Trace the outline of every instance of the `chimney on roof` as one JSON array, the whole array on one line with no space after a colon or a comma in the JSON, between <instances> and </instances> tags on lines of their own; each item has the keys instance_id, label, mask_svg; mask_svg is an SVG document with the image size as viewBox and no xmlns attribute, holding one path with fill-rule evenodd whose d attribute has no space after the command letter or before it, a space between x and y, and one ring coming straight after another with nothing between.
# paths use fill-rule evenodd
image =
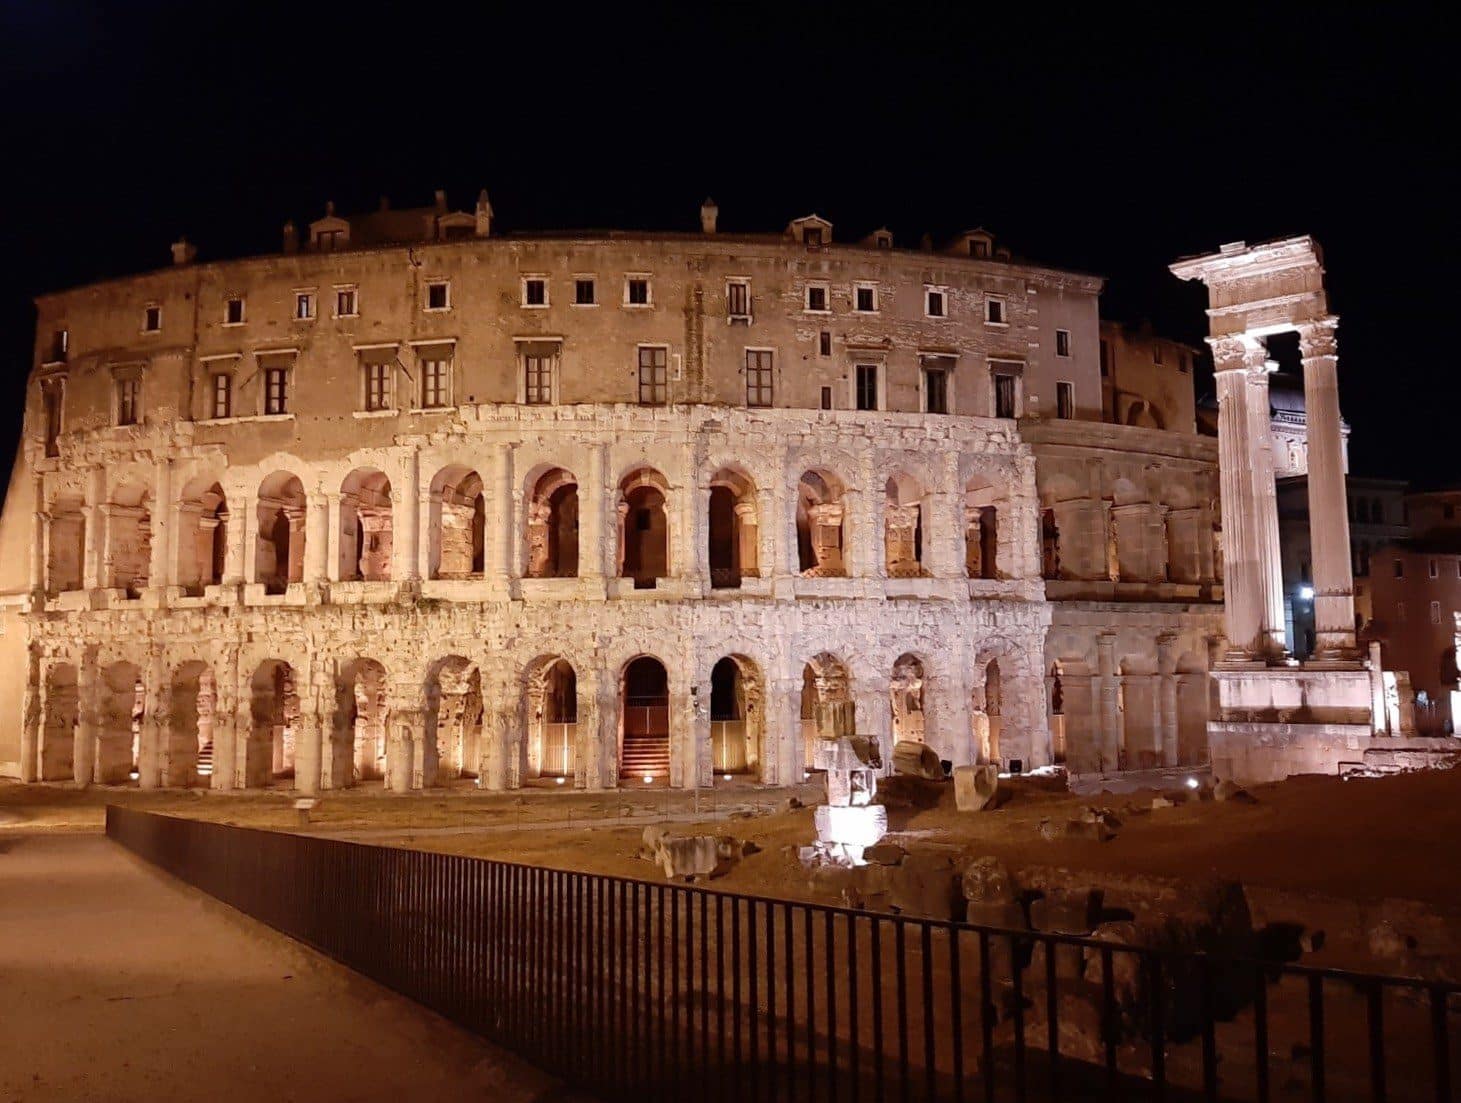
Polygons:
<instances>
[{"instance_id":1,"label":"chimney on roof","mask_svg":"<svg viewBox=\"0 0 1461 1103\"><path fill-rule=\"evenodd\" d=\"M700 215L702 232L708 235L717 233L718 207L712 198L707 197L700 207Z\"/></svg>"},{"instance_id":2,"label":"chimney on roof","mask_svg":"<svg viewBox=\"0 0 1461 1103\"><path fill-rule=\"evenodd\" d=\"M443 214L447 212L447 195L444 189L437 189L434 194L436 213Z\"/></svg>"},{"instance_id":3,"label":"chimney on roof","mask_svg":"<svg viewBox=\"0 0 1461 1103\"><path fill-rule=\"evenodd\" d=\"M181 237L170 246L174 265L182 266L193 262L196 257L196 247L187 241L186 237Z\"/></svg>"},{"instance_id":4,"label":"chimney on roof","mask_svg":"<svg viewBox=\"0 0 1461 1103\"><path fill-rule=\"evenodd\" d=\"M297 228L293 220L288 220L283 227L283 253L288 254L297 253L299 248L299 238Z\"/></svg>"},{"instance_id":5,"label":"chimney on roof","mask_svg":"<svg viewBox=\"0 0 1461 1103\"><path fill-rule=\"evenodd\" d=\"M489 201L487 192L484 188L479 194L476 206L476 217L475 236L480 237L488 237L490 233L493 210Z\"/></svg>"}]
</instances>

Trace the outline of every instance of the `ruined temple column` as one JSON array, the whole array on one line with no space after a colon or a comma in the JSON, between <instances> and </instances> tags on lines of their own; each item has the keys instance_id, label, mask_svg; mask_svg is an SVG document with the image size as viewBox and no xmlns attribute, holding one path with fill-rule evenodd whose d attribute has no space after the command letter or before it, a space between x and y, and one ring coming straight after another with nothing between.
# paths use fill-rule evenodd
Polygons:
<instances>
[{"instance_id":1,"label":"ruined temple column","mask_svg":"<svg viewBox=\"0 0 1461 1103\"><path fill-rule=\"evenodd\" d=\"M99 672L95 650L87 647L78 664L78 682L77 721L74 731L73 758L73 778L78 785L85 786L96 780L96 755L100 720L99 713L98 684Z\"/></svg>"},{"instance_id":2,"label":"ruined temple column","mask_svg":"<svg viewBox=\"0 0 1461 1103\"><path fill-rule=\"evenodd\" d=\"M1354 619L1354 590L1350 549L1341 417L1337 389L1337 316L1298 326L1303 367L1307 437L1307 479L1316 630L1316 657L1323 659L1353 659L1358 657Z\"/></svg>"},{"instance_id":3,"label":"ruined temple column","mask_svg":"<svg viewBox=\"0 0 1461 1103\"><path fill-rule=\"evenodd\" d=\"M1213 350L1219 405L1219 470L1224 521L1225 593L1225 626L1233 657L1243 659L1277 658L1283 654L1284 626L1275 485L1272 456L1268 376L1270 369L1263 344L1253 337L1207 338Z\"/></svg>"},{"instance_id":4,"label":"ruined temple column","mask_svg":"<svg viewBox=\"0 0 1461 1103\"><path fill-rule=\"evenodd\" d=\"M1121 732L1121 721L1119 703L1119 688L1115 654L1116 636L1110 633L1103 633L1097 636L1097 673L1099 690L1100 766L1102 772L1119 768Z\"/></svg>"},{"instance_id":5,"label":"ruined temple column","mask_svg":"<svg viewBox=\"0 0 1461 1103\"><path fill-rule=\"evenodd\" d=\"M1176 672L1176 650L1178 642L1177 636L1165 635L1157 637L1158 682L1155 695L1156 735L1161 764L1166 768L1178 765L1178 678Z\"/></svg>"},{"instance_id":6,"label":"ruined temple column","mask_svg":"<svg viewBox=\"0 0 1461 1103\"><path fill-rule=\"evenodd\" d=\"M149 648L147 664L144 671L144 703L139 735L138 762L138 779L140 788L147 789L161 786L166 775L165 762L169 723L170 686L167 677L167 668L159 645L154 644Z\"/></svg>"},{"instance_id":7,"label":"ruined temple column","mask_svg":"<svg viewBox=\"0 0 1461 1103\"><path fill-rule=\"evenodd\" d=\"M486 574L488 581L506 589L512 577L513 547L515 526L516 500L512 485L512 447L504 442L493 445L491 456L490 487L487 493L488 512L493 521L490 534L486 538L491 545Z\"/></svg>"}]
</instances>

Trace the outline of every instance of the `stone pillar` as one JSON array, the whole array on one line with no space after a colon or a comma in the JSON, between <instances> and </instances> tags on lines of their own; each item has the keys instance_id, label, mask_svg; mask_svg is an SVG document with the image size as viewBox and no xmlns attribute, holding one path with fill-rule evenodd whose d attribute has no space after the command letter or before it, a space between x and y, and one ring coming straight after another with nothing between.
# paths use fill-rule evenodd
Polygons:
<instances>
[{"instance_id":1,"label":"stone pillar","mask_svg":"<svg viewBox=\"0 0 1461 1103\"><path fill-rule=\"evenodd\" d=\"M579 573L582 578L601 580L605 573L605 545L604 510L606 493L605 482L605 445L595 443L588 446L588 467L579 486L579 509L580 521L579 544Z\"/></svg>"},{"instance_id":2,"label":"stone pillar","mask_svg":"<svg viewBox=\"0 0 1461 1103\"><path fill-rule=\"evenodd\" d=\"M164 759L166 755L165 747L168 737L170 688L167 668L159 645L153 644L149 649L147 662L143 672L144 684L144 703L139 735L138 762L138 779L140 788L147 789L160 787L166 774Z\"/></svg>"},{"instance_id":3,"label":"stone pillar","mask_svg":"<svg viewBox=\"0 0 1461 1103\"><path fill-rule=\"evenodd\" d=\"M690 687L690 692L671 696L671 714L673 727L675 716L679 717L682 732L679 788L710 787L714 780L714 765L711 743L710 704L711 685L708 673L704 681Z\"/></svg>"},{"instance_id":4,"label":"stone pillar","mask_svg":"<svg viewBox=\"0 0 1461 1103\"><path fill-rule=\"evenodd\" d=\"M1316 657L1323 659L1354 659L1358 657L1354 620L1354 592L1350 546L1341 419L1337 387L1337 345L1335 334L1338 318L1332 317L1298 327L1303 367L1307 432L1307 479L1316 629Z\"/></svg>"},{"instance_id":5,"label":"stone pillar","mask_svg":"<svg viewBox=\"0 0 1461 1103\"><path fill-rule=\"evenodd\" d=\"M318 491L308 496L306 505L304 545L303 581L307 583L323 583L332 577L328 567L329 531L329 506L324 494ZM298 528L293 510L287 510L290 527L290 554L292 560L296 554Z\"/></svg>"},{"instance_id":6,"label":"stone pillar","mask_svg":"<svg viewBox=\"0 0 1461 1103\"><path fill-rule=\"evenodd\" d=\"M161 458L155 464L151 525L150 557L148 567L148 587L161 593L176 582L175 578L177 518L179 510L173 494L173 461L169 458Z\"/></svg>"},{"instance_id":7,"label":"stone pillar","mask_svg":"<svg viewBox=\"0 0 1461 1103\"><path fill-rule=\"evenodd\" d=\"M238 586L254 578L255 552L257 541L257 501L241 489L228 496L231 503L228 537L225 554L224 585Z\"/></svg>"},{"instance_id":8,"label":"stone pillar","mask_svg":"<svg viewBox=\"0 0 1461 1103\"><path fill-rule=\"evenodd\" d=\"M737 524L735 534L738 556L738 568L742 577L762 577L760 547L761 537L757 506L754 497L737 501L733 508ZM709 493L706 496L707 522L707 534L704 544L706 560L704 577L709 577L708 516Z\"/></svg>"},{"instance_id":9,"label":"stone pillar","mask_svg":"<svg viewBox=\"0 0 1461 1103\"><path fill-rule=\"evenodd\" d=\"M296 721L294 789L302 795L311 796L319 792L324 763L324 742L330 738L334 706L333 679L328 671L334 665L323 658L315 657L310 660L311 667L323 667L326 671L325 678L313 677L299 691L299 715Z\"/></svg>"},{"instance_id":10,"label":"stone pillar","mask_svg":"<svg viewBox=\"0 0 1461 1103\"><path fill-rule=\"evenodd\" d=\"M78 785L85 786L96 780L96 762L100 721L99 710L99 670L95 650L88 647L78 663L78 681L77 722L74 731L73 760L73 778Z\"/></svg>"},{"instance_id":11,"label":"stone pillar","mask_svg":"<svg viewBox=\"0 0 1461 1103\"><path fill-rule=\"evenodd\" d=\"M884 773L891 772L892 764L891 704L886 681L880 685L860 680L854 693L857 734L875 740L881 755Z\"/></svg>"},{"instance_id":12,"label":"stone pillar","mask_svg":"<svg viewBox=\"0 0 1461 1103\"><path fill-rule=\"evenodd\" d=\"M239 717L239 689L236 651L229 646L221 652L214 666L214 677L216 697L213 720L213 750L210 788L221 791L231 790L235 784L234 772L237 758L237 736Z\"/></svg>"},{"instance_id":13,"label":"stone pillar","mask_svg":"<svg viewBox=\"0 0 1461 1103\"><path fill-rule=\"evenodd\" d=\"M43 780L40 757L40 750L43 737L44 714L48 707L44 697L48 684L48 664L41 661L38 645L32 644L27 650L27 673L23 701L19 770L22 783Z\"/></svg>"},{"instance_id":14,"label":"stone pillar","mask_svg":"<svg viewBox=\"0 0 1461 1103\"><path fill-rule=\"evenodd\" d=\"M1175 767L1178 763L1178 677L1176 673L1176 653L1178 641L1177 636L1165 635L1157 638L1158 680L1155 696L1156 734L1161 764L1165 767Z\"/></svg>"},{"instance_id":15,"label":"stone pillar","mask_svg":"<svg viewBox=\"0 0 1461 1103\"><path fill-rule=\"evenodd\" d=\"M30 592L33 598L43 595L46 583L46 566L49 556L50 515L45 508L44 476L37 474L33 480L32 538L28 563L28 582Z\"/></svg>"},{"instance_id":16,"label":"stone pillar","mask_svg":"<svg viewBox=\"0 0 1461 1103\"><path fill-rule=\"evenodd\" d=\"M1100 767L1103 772L1119 768L1121 731L1118 678L1115 654L1116 636L1110 633L1103 633L1097 636L1097 669L1099 704L1100 756Z\"/></svg>"},{"instance_id":17,"label":"stone pillar","mask_svg":"<svg viewBox=\"0 0 1461 1103\"><path fill-rule=\"evenodd\" d=\"M82 589L91 590L101 587L104 575L102 561L108 535L104 532L105 472L99 467L90 470L86 476L84 505L82 511L85 521L83 550Z\"/></svg>"},{"instance_id":18,"label":"stone pillar","mask_svg":"<svg viewBox=\"0 0 1461 1103\"><path fill-rule=\"evenodd\" d=\"M402 465L401 486L392 485L392 514L391 518L394 559L392 566L392 578L399 582L414 582L421 578L421 565L425 561L420 553L422 532L427 528L421 524L422 498L420 480L419 450L411 445Z\"/></svg>"},{"instance_id":19,"label":"stone pillar","mask_svg":"<svg viewBox=\"0 0 1461 1103\"><path fill-rule=\"evenodd\" d=\"M490 547L486 579L505 589L513 576L513 551L516 526L516 498L513 487L512 457L511 444L499 443L493 446L491 457L490 486L486 494L487 508L494 522L487 537Z\"/></svg>"},{"instance_id":20,"label":"stone pillar","mask_svg":"<svg viewBox=\"0 0 1461 1103\"><path fill-rule=\"evenodd\" d=\"M339 581L342 576L342 503L346 497L341 492L331 491L324 494L326 505L326 547L325 551L326 565L326 577L331 581Z\"/></svg>"},{"instance_id":21,"label":"stone pillar","mask_svg":"<svg viewBox=\"0 0 1461 1103\"><path fill-rule=\"evenodd\" d=\"M801 688L800 680L778 678L768 680L761 724L762 739L763 779L767 784L794 785L800 783L804 769L804 752L801 741L799 697ZM766 776L769 769L775 769L774 779Z\"/></svg>"},{"instance_id":22,"label":"stone pillar","mask_svg":"<svg viewBox=\"0 0 1461 1103\"><path fill-rule=\"evenodd\" d=\"M1268 389L1268 366L1261 341L1247 337L1208 338L1213 351L1219 403L1219 470L1224 519L1225 627L1234 659L1264 659L1282 656L1284 627Z\"/></svg>"},{"instance_id":23,"label":"stone pillar","mask_svg":"<svg viewBox=\"0 0 1461 1103\"><path fill-rule=\"evenodd\" d=\"M709 517L711 489L707 486L694 485L686 489L686 496L694 502L693 517L687 526L692 544L684 561L688 565L692 565L692 572L697 580L703 580L708 586L711 581L709 554ZM739 543L745 529L738 503L732 507L736 521L733 525L732 539ZM741 562L744 554L742 547L737 547L735 558Z\"/></svg>"}]
</instances>

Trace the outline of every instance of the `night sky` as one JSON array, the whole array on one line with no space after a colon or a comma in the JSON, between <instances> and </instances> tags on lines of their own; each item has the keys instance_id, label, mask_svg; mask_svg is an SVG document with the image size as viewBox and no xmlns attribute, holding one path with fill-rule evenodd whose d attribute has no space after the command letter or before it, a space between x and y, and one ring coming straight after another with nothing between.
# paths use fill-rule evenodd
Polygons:
<instances>
[{"instance_id":1,"label":"night sky","mask_svg":"<svg viewBox=\"0 0 1461 1103\"><path fill-rule=\"evenodd\" d=\"M580 227L696 229L701 199L717 199L722 231L773 231L815 209L847 240L886 223L906 246L982 224L1024 258L1105 274L1104 317L1152 320L1162 332L1196 342L1205 331L1203 290L1168 275L1169 261L1232 241L1311 233L1322 243L1340 334L1341 405L1352 426L1351 470L1435 485L1456 482L1455 286L1457 101L1450 33L1396 7L1343 22L1315 7L1305 16L1204 7L1122 23L1077 24L1028 4L1009 22L982 6L893 5L861 15L851 6L605 6L585 20L557 4L521 5L514 21L490 4L461 19L449 6L411 4L385 19L368 6L293 4L271 19L262 5L0 3L0 139L8 188L0 294L0 356L5 382L0 451L12 455L33 342L31 295L168 264L168 243L185 233L207 259L278 250L283 221L318 218L328 197L344 210L427 204L439 186L463 209L487 186L502 230Z\"/></svg>"}]
</instances>

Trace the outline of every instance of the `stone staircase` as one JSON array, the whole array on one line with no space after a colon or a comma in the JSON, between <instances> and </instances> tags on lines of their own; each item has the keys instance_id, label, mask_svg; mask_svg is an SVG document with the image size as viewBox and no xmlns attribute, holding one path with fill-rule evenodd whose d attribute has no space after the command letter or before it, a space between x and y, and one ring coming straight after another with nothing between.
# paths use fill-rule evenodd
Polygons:
<instances>
[{"instance_id":1,"label":"stone staircase","mask_svg":"<svg viewBox=\"0 0 1461 1103\"><path fill-rule=\"evenodd\" d=\"M625 733L620 772L621 779L641 780L646 776L665 779L669 774L669 749L667 736L663 734L647 734Z\"/></svg>"},{"instance_id":2,"label":"stone staircase","mask_svg":"<svg viewBox=\"0 0 1461 1103\"><path fill-rule=\"evenodd\" d=\"M197 753L196 766L196 772L199 778L211 777L213 768L213 760L214 746L211 740Z\"/></svg>"}]
</instances>

